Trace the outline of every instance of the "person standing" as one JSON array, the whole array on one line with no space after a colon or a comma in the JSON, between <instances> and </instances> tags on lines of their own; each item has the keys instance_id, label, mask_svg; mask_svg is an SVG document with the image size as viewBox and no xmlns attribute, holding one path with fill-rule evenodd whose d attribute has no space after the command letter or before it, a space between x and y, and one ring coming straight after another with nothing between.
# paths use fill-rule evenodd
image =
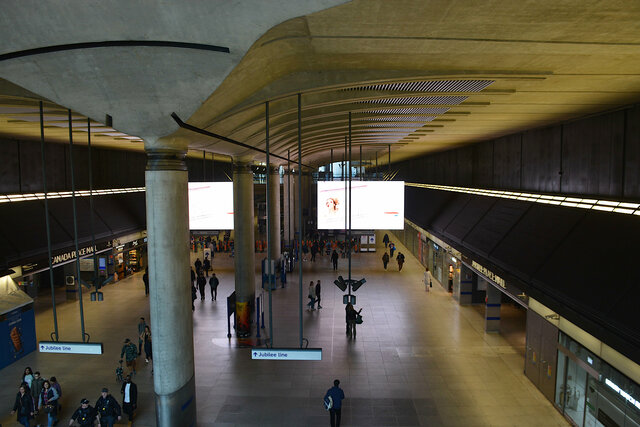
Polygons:
<instances>
[{"instance_id":1,"label":"person standing","mask_svg":"<svg viewBox=\"0 0 640 427\"><path fill-rule=\"evenodd\" d=\"M211 266L210 260L209 260L208 256L209 255L205 256L203 263L203 269L205 273L205 276L208 277L208 272Z\"/></svg>"},{"instance_id":2,"label":"person standing","mask_svg":"<svg viewBox=\"0 0 640 427\"><path fill-rule=\"evenodd\" d=\"M334 271L338 269L338 259L339 257L337 251L334 249L331 255L331 259Z\"/></svg>"},{"instance_id":3,"label":"person standing","mask_svg":"<svg viewBox=\"0 0 640 427\"><path fill-rule=\"evenodd\" d=\"M140 320L137 326L138 330L138 356L140 356L142 351L143 339L143 335L146 325L146 323L144 317L140 317Z\"/></svg>"},{"instance_id":4,"label":"person standing","mask_svg":"<svg viewBox=\"0 0 640 427\"><path fill-rule=\"evenodd\" d=\"M386 232L383 238L383 243L385 244L385 248L387 248L389 243L389 237L387 233Z\"/></svg>"},{"instance_id":5,"label":"person standing","mask_svg":"<svg viewBox=\"0 0 640 427\"><path fill-rule=\"evenodd\" d=\"M313 282L314 281L311 281L308 289L308 293L309 303L308 302L309 311L313 311L315 310L314 306L315 306L316 297L315 292L315 286Z\"/></svg>"},{"instance_id":6,"label":"person standing","mask_svg":"<svg viewBox=\"0 0 640 427\"><path fill-rule=\"evenodd\" d=\"M124 357L126 362L126 366L130 368L132 374L135 375L136 373L136 360L138 355L136 346L131 342L128 337L124 342L121 352L120 358Z\"/></svg>"},{"instance_id":7,"label":"person standing","mask_svg":"<svg viewBox=\"0 0 640 427\"><path fill-rule=\"evenodd\" d=\"M202 301L204 301L205 297L205 291L206 283L207 283L206 279L202 273L202 271L199 271L197 280L200 296Z\"/></svg>"},{"instance_id":8,"label":"person standing","mask_svg":"<svg viewBox=\"0 0 640 427\"><path fill-rule=\"evenodd\" d=\"M334 386L327 391L324 398L326 402L330 398L331 402L331 406L329 410L330 414L330 423L331 427L340 427L341 417L341 411L342 401L345 397L344 392L339 386L340 382L337 378L334 382Z\"/></svg>"},{"instance_id":9,"label":"person standing","mask_svg":"<svg viewBox=\"0 0 640 427\"><path fill-rule=\"evenodd\" d=\"M30 427L29 420L33 418L35 409L34 408L33 400L32 396L28 393L28 389L27 385L23 384L19 388L11 414L17 413L17 421L21 424L26 427Z\"/></svg>"},{"instance_id":10,"label":"person standing","mask_svg":"<svg viewBox=\"0 0 640 427\"><path fill-rule=\"evenodd\" d=\"M352 304L350 302L345 308L346 313L347 335L350 337L356 338L356 320L358 316L362 310L356 311Z\"/></svg>"},{"instance_id":11,"label":"person standing","mask_svg":"<svg viewBox=\"0 0 640 427\"><path fill-rule=\"evenodd\" d=\"M386 252L385 252L382 257L383 265L384 269L386 270L390 259L389 254Z\"/></svg>"},{"instance_id":12,"label":"person standing","mask_svg":"<svg viewBox=\"0 0 640 427\"><path fill-rule=\"evenodd\" d=\"M81 405L73 414L69 423L69 427L73 425L74 421L78 423L82 427L93 426L95 421L97 421L100 427L100 421L98 417L98 413L94 408L89 405L89 400L84 397L81 401Z\"/></svg>"},{"instance_id":13,"label":"person standing","mask_svg":"<svg viewBox=\"0 0 640 427\"><path fill-rule=\"evenodd\" d=\"M116 420L121 420L121 408L117 401L109 392L108 388L103 388L101 394L96 403L96 408L100 416L100 421L102 425L106 425L108 427L113 427Z\"/></svg>"},{"instance_id":14,"label":"person standing","mask_svg":"<svg viewBox=\"0 0 640 427\"><path fill-rule=\"evenodd\" d=\"M121 388L121 392L123 396L123 404L122 406L124 414L125 412L128 416L128 420L131 424L133 421L133 413L137 406L137 388L136 384L131 381L131 375L127 375L126 379Z\"/></svg>"},{"instance_id":15,"label":"person standing","mask_svg":"<svg viewBox=\"0 0 640 427\"><path fill-rule=\"evenodd\" d=\"M315 294L318 307L318 309L321 309L323 307L320 305L321 301L321 281L319 280L317 280L317 282L315 286Z\"/></svg>"},{"instance_id":16,"label":"person standing","mask_svg":"<svg viewBox=\"0 0 640 427\"><path fill-rule=\"evenodd\" d=\"M145 295L149 295L149 282L148 267L145 269L145 273L144 273L142 278L145 288Z\"/></svg>"},{"instance_id":17,"label":"person standing","mask_svg":"<svg viewBox=\"0 0 640 427\"><path fill-rule=\"evenodd\" d=\"M405 259L404 255L400 252L398 252L398 254L396 258L397 260L399 271L401 271L402 270Z\"/></svg>"},{"instance_id":18,"label":"person standing","mask_svg":"<svg viewBox=\"0 0 640 427\"><path fill-rule=\"evenodd\" d=\"M425 287L427 292L429 292L431 287L432 287L432 275L428 267L426 267L424 275L424 281Z\"/></svg>"},{"instance_id":19,"label":"person standing","mask_svg":"<svg viewBox=\"0 0 640 427\"><path fill-rule=\"evenodd\" d=\"M216 276L214 272L212 272L212 275L209 280L209 284L211 289L211 293L212 301L215 301L217 298L217 289L219 285L219 280Z\"/></svg>"},{"instance_id":20,"label":"person standing","mask_svg":"<svg viewBox=\"0 0 640 427\"><path fill-rule=\"evenodd\" d=\"M40 411L44 410L47 415L48 426L51 427L57 422L58 403L57 401L59 397L57 392L51 385L49 381L44 380L42 389L38 397L38 407Z\"/></svg>"}]
</instances>

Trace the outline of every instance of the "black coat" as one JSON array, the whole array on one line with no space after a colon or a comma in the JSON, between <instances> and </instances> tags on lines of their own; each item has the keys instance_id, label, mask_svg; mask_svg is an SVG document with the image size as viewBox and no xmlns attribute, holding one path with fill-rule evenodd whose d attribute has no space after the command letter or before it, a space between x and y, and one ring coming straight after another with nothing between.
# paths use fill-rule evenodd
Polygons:
<instances>
[{"instance_id":1,"label":"black coat","mask_svg":"<svg viewBox=\"0 0 640 427\"><path fill-rule=\"evenodd\" d=\"M135 408L137 405L137 387L135 383L131 382L130 385L130 404L132 404ZM124 404L124 396L125 388L127 383L126 382L122 384L121 392L123 396L123 406Z\"/></svg>"},{"instance_id":2,"label":"black coat","mask_svg":"<svg viewBox=\"0 0 640 427\"><path fill-rule=\"evenodd\" d=\"M16 411L17 416L17 420L20 420L20 417L25 416L29 418L33 418L34 407L34 403L33 398L28 392L22 395L19 391L16 396L16 399L13 407L13 411Z\"/></svg>"},{"instance_id":3,"label":"black coat","mask_svg":"<svg viewBox=\"0 0 640 427\"><path fill-rule=\"evenodd\" d=\"M101 395L96 402L96 408L101 417L110 416L115 416L113 417L121 416L121 408L114 397L109 394L105 399Z\"/></svg>"}]
</instances>

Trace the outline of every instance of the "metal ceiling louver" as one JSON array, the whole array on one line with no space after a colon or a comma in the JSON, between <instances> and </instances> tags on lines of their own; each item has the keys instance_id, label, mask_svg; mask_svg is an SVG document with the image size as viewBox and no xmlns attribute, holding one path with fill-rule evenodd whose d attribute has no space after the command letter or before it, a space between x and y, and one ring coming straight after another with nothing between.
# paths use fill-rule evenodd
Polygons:
<instances>
[{"instance_id":1,"label":"metal ceiling louver","mask_svg":"<svg viewBox=\"0 0 640 427\"><path fill-rule=\"evenodd\" d=\"M443 105L458 105L469 98L466 96L430 96L428 97L406 97L394 98L374 99L359 101L357 102L361 104L392 104L415 105L427 105L432 104Z\"/></svg>"},{"instance_id":2,"label":"metal ceiling louver","mask_svg":"<svg viewBox=\"0 0 640 427\"><path fill-rule=\"evenodd\" d=\"M440 80L438 81L422 81L394 83L376 84L344 89L347 91L381 91L386 90L391 91L414 92L480 92L496 81L492 80Z\"/></svg>"},{"instance_id":3,"label":"metal ceiling louver","mask_svg":"<svg viewBox=\"0 0 640 427\"><path fill-rule=\"evenodd\" d=\"M446 113L450 108L431 108L427 107L423 108L418 107L416 108L397 108L377 109L358 112L356 114L408 114L425 114L438 115Z\"/></svg>"}]
</instances>

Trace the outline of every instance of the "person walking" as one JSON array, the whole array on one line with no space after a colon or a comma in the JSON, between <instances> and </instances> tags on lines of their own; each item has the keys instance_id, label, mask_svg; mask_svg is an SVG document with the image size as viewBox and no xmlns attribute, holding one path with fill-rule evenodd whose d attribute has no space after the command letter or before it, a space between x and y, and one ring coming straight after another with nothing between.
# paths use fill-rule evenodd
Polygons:
<instances>
[{"instance_id":1,"label":"person walking","mask_svg":"<svg viewBox=\"0 0 640 427\"><path fill-rule=\"evenodd\" d=\"M308 293L309 303L308 302L309 311L313 311L315 310L314 306L315 306L316 297L315 292L315 286L313 282L314 281L311 281L308 289Z\"/></svg>"},{"instance_id":2,"label":"person walking","mask_svg":"<svg viewBox=\"0 0 640 427\"><path fill-rule=\"evenodd\" d=\"M138 356L140 356L142 351L143 339L143 335L146 325L147 327L144 317L140 317L140 320L137 326L138 332Z\"/></svg>"},{"instance_id":3,"label":"person walking","mask_svg":"<svg viewBox=\"0 0 640 427\"><path fill-rule=\"evenodd\" d=\"M122 403L123 412L127 414L129 423L133 423L133 419L134 411L137 406L137 388L136 384L131 381L131 375L128 375L125 380L122 386L121 391L123 398L123 405Z\"/></svg>"},{"instance_id":4,"label":"person walking","mask_svg":"<svg viewBox=\"0 0 640 427\"><path fill-rule=\"evenodd\" d=\"M386 252L385 252L382 257L383 265L384 269L386 270L390 259L389 254Z\"/></svg>"},{"instance_id":5,"label":"person walking","mask_svg":"<svg viewBox=\"0 0 640 427\"><path fill-rule=\"evenodd\" d=\"M145 354L145 363L149 363L150 360L152 360L152 337L150 329L150 328L147 324L143 333L144 348ZM152 372L153 374L153 369Z\"/></svg>"},{"instance_id":6,"label":"person walking","mask_svg":"<svg viewBox=\"0 0 640 427\"><path fill-rule=\"evenodd\" d=\"M41 372L37 371L33 374L33 378L30 389L32 397L33 397L35 402L37 402L41 393L45 379L42 378L40 373Z\"/></svg>"},{"instance_id":7,"label":"person walking","mask_svg":"<svg viewBox=\"0 0 640 427\"><path fill-rule=\"evenodd\" d=\"M196 287L194 283L193 282L191 286L192 300L192 311L195 311L195 305L194 303L197 298L197 292Z\"/></svg>"},{"instance_id":8,"label":"person walking","mask_svg":"<svg viewBox=\"0 0 640 427\"><path fill-rule=\"evenodd\" d=\"M400 252L398 252L398 254L396 258L398 265L399 271L401 271L404 263L405 262L405 258L403 254Z\"/></svg>"},{"instance_id":9,"label":"person walking","mask_svg":"<svg viewBox=\"0 0 640 427\"><path fill-rule=\"evenodd\" d=\"M205 273L205 276L208 277L208 272L211 266L210 260L209 260L208 256L209 255L205 256L203 263L203 269Z\"/></svg>"},{"instance_id":10,"label":"person walking","mask_svg":"<svg viewBox=\"0 0 640 427\"><path fill-rule=\"evenodd\" d=\"M318 309L321 309L323 307L320 305L321 299L321 281L319 280L317 280L317 282L315 286L315 294L318 307Z\"/></svg>"},{"instance_id":11,"label":"person walking","mask_svg":"<svg viewBox=\"0 0 640 427\"><path fill-rule=\"evenodd\" d=\"M339 256L336 250L334 249L331 255L331 259L334 271L338 269L338 260Z\"/></svg>"},{"instance_id":12,"label":"person walking","mask_svg":"<svg viewBox=\"0 0 640 427\"><path fill-rule=\"evenodd\" d=\"M84 397L81 401L81 405L73 414L69 423L69 426L72 426L74 422L77 422L79 426L84 427L93 426L95 421L97 421L99 427L100 427L100 421L98 417L98 411L94 408L89 405L89 400Z\"/></svg>"},{"instance_id":13,"label":"person walking","mask_svg":"<svg viewBox=\"0 0 640 427\"><path fill-rule=\"evenodd\" d=\"M192 285L195 284L196 279L196 275L193 269L193 267L191 267L190 271L191 283Z\"/></svg>"},{"instance_id":14,"label":"person walking","mask_svg":"<svg viewBox=\"0 0 640 427\"><path fill-rule=\"evenodd\" d=\"M424 278L424 282L426 291L429 292L431 287L432 287L432 275L427 266L425 269Z\"/></svg>"},{"instance_id":15,"label":"person walking","mask_svg":"<svg viewBox=\"0 0 640 427\"><path fill-rule=\"evenodd\" d=\"M395 244L391 242L389 242L389 245L390 257L393 258L394 253L396 249Z\"/></svg>"},{"instance_id":16,"label":"person walking","mask_svg":"<svg viewBox=\"0 0 640 427\"><path fill-rule=\"evenodd\" d=\"M148 266L145 270L145 274L144 272L142 279L145 287L145 295L149 296L149 281Z\"/></svg>"},{"instance_id":17,"label":"person walking","mask_svg":"<svg viewBox=\"0 0 640 427\"><path fill-rule=\"evenodd\" d=\"M202 262L197 258L194 264L195 270L196 275L200 275L202 267Z\"/></svg>"},{"instance_id":18,"label":"person walking","mask_svg":"<svg viewBox=\"0 0 640 427\"><path fill-rule=\"evenodd\" d=\"M347 332L346 332L349 337L356 338L356 321L357 317L363 309L356 311L352 304L349 302L345 308L346 314L346 320Z\"/></svg>"},{"instance_id":19,"label":"person walking","mask_svg":"<svg viewBox=\"0 0 640 427\"><path fill-rule=\"evenodd\" d=\"M33 379L34 379L33 371L32 371L31 367L26 367L23 372L22 381L22 382L27 384L28 388L31 389Z\"/></svg>"},{"instance_id":20,"label":"person walking","mask_svg":"<svg viewBox=\"0 0 640 427\"><path fill-rule=\"evenodd\" d=\"M126 362L126 366L129 367L131 373L134 375L136 374L136 360L138 355L136 346L131 341L128 337L124 342L121 352L120 358L124 357Z\"/></svg>"},{"instance_id":21,"label":"person walking","mask_svg":"<svg viewBox=\"0 0 640 427\"><path fill-rule=\"evenodd\" d=\"M109 392L108 388L102 388L101 396L96 400L96 408L100 416L100 422L102 426L113 427L116 420L121 421L121 408L117 401Z\"/></svg>"},{"instance_id":22,"label":"person walking","mask_svg":"<svg viewBox=\"0 0 640 427\"><path fill-rule=\"evenodd\" d=\"M51 376L49 380L51 387L53 388L57 391L58 397L57 401L56 401L58 409L58 414L62 407L61 402L62 392L61 387L55 376ZM57 412L54 421L54 425L57 425L58 421L57 414Z\"/></svg>"},{"instance_id":23,"label":"person walking","mask_svg":"<svg viewBox=\"0 0 640 427\"><path fill-rule=\"evenodd\" d=\"M59 396L55 388L52 387L49 381L44 380L42 389L38 397L38 405L39 411L44 411L47 415L48 427L54 426L57 421L58 405L57 399L58 401Z\"/></svg>"},{"instance_id":24,"label":"person walking","mask_svg":"<svg viewBox=\"0 0 640 427\"><path fill-rule=\"evenodd\" d=\"M328 389L326 393L324 398L325 402L330 402L330 406L329 410L330 416L330 423L331 427L340 427L341 419L341 412L342 400L345 398L344 391L339 387L340 381L336 379L332 388Z\"/></svg>"},{"instance_id":25,"label":"person walking","mask_svg":"<svg viewBox=\"0 0 640 427\"><path fill-rule=\"evenodd\" d=\"M389 243L389 237L387 233L386 232L383 238L383 243L385 244L385 248L387 248Z\"/></svg>"},{"instance_id":26,"label":"person walking","mask_svg":"<svg viewBox=\"0 0 640 427\"><path fill-rule=\"evenodd\" d=\"M214 272L212 272L212 275L209 280L209 284L211 289L211 293L212 301L215 301L217 298L217 289L219 285L219 280Z\"/></svg>"},{"instance_id":27,"label":"person walking","mask_svg":"<svg viewBox=\"0 0 640 427\"><path fill-rule=\"evenodd\" d=\"M34 405L32 396L28 393L28 387L26 384L22 384L19 388L11 414L17 413L17 421L21 424L26 427L30 427L29 420L34 417Z\"/></svg>"},{"instance_id":28,"label":"person walking","mask_svg":"<svg viewBox=\"0 0 640 427\"><path fill-rule=\"evenodd\" d=\"M198 274L197 282L200 295L201 301L204 301L205 297L205 291L206 283L207 283L206 279L202 273L202 271L201 270Z\"/></svg>"}]
</instances>

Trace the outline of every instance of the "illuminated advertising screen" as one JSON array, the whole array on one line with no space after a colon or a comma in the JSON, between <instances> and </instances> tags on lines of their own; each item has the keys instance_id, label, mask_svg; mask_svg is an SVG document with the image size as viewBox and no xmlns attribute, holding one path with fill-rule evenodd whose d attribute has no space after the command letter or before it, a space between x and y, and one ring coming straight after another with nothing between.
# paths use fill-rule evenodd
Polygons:
<instances>
[{"instance_id":1,"label":"illuminated advertising screen","mask_svg":"<svg viewBox=\"0 0 640 427\"><path fill-rule=\"evenodd\" d=\"M233 207L233 182L188 182L188 188L189 210L189 226L190 230L230 230L234 228Z\"/></svg>"},{"instance_id":2,"label":"illuminated advertising screen","mask_svg":"<svg viewBox=\"0 0 640 427\"><path fill-rule=\"evenodd\" d=\"M390 229L404 229L404 181L352 181L351 186L352 201L351 208L351 228L355 230ZM348 205L344 181L318 181L318 203L317 207L318 217L318 229L345 229L345 214Z\"/></svg>"}]
</instances>

